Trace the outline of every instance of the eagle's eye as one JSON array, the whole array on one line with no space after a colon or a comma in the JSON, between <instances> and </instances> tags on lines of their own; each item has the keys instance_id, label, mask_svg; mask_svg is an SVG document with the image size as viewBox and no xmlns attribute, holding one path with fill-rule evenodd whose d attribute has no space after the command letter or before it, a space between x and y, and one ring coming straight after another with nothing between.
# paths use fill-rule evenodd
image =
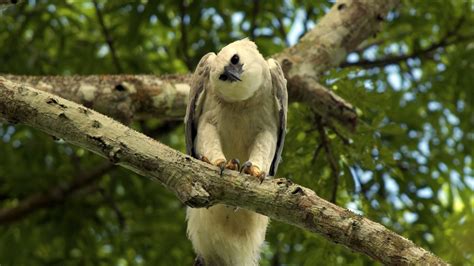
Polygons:
<instances>
[{"instance_id":1,"label":"eagle's eye","mask_svg":"<svg viewBox=\"0 0 474 266\"><path fill-rule=\"evenodd\" d=\"M234 64L234 65L239 63L239 57L236 53L235 55L233 55L231 59L231 63Z\"/></svg>"}]
</instances>

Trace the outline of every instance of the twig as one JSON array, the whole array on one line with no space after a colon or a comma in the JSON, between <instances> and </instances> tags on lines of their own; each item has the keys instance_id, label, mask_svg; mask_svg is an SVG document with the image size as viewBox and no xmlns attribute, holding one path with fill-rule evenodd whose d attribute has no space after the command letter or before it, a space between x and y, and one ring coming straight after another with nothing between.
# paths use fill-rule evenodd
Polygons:
<instances>
[{"instance_id":1,"label":"twig","mask_svg":"<svg viewBox=\"0 0 474 266\"><path fill-rule=\"evenodd\" d=\"M447 32L443 38L424 49L419 50L415 50L409 54L394 56L388 56L384 58L375 60L360 60L356 62L345 62L340 65L342 68L354 66L365 68L383 67L389 65L398 64L399 62L414 58L420 58L424 57L428 55L439 48L444 48L451 45L474 39L474 36L458 36L450 41L449 38L453 36L457 33L464 22L466 16L462 16L453 28Z\"/></svg>"},{"instance_id":2,"label":"twig","mask_svg":"<svg viewBox=\"0 0 474 266\"><path fill-rule=\"evenodd\" d=\"M433 51L439 48L446 47L455 43L456 42L447 42L443 38L443 40L433 44L425 49L415 51L409 54L402 55L398 56L389 56L381 59L375 60L362 60L355 62L345 62L340 65L342 68L354 66L365 68L383 67L389 65L397 64L402 61L406 61L406 60L419 57L423 57L427 55Z\"/></svg>"},{"instance_id":3,"label":"twig","mask_svg":"<svg viewBox=\"0 0 474 266\"><path fill-rule=\"evenodd\" d=\"M284 41L286 46L288 47L290 46L289 42L287 38L287 33L284 26L283 19L282 21L281 17L277 16L278 25L278 29L280 33L280 34Z\"/></svg>"},{"instance_id":4,"label":"twig","mask_svg":"<svg viewBox=\"0 0 474 266\"><path fill-rule=\"evenodd\" d=\"M411 33L405 32L398 33L398 34L394 36L391 36L391 38L383 38L375 40L373 40L370 42L364 42L362 43L357 47L353 50L351 52L360 54L364 52L366 50L372 47L381 45L388 42L393 42L397 40L399 40L409 35Z\"/></svg>"},{"instance_id":5,"label":"twig","mask_svg":"<svg viewBox=\"0 0 474 266\"><path fill-rule=\"evenodd\" d=\"M318 118L316 122L322 145L325 151L326 157L330 166L333 179L333 184L332 195L330 201L331 202L335 204L336 204L337 193L339 182L339 168L330 146L329 140L326 133L323 122L321 118Z\"/></svg>"},{"instance_id":6,"label":"twig","mask_svg":"<svg viewBox=\"0 0 474 266\"><path fill-rule=\"evenodd\" d=\"M113 198L109 193L107 193L105 189L101 188L98 190L104 199L110 206L114 212L116 216L119 223L120 229L123 230L126 226L126 219L119 207Z\"/></svg>"},{"instance_id":7,"label":"twig","mask_svg":"<svg viewBox=\"0 0 474 266\"><path fill-rule=\"evenodd\" d=\"M316 160L319 155L319 154L323 147L322 143L320 143L315 150L313 154L313 156L312 160L313 164L317 161Z\"/></svg>"},{"instance_id":8,"label":"twig","mask_svg":"<svg viewBox=\"0 0 474 266\"><path fill-rule=\"evenodd\" d=\"M97 0L93 0L97 17L103 34L105 38L106 42L109 47L114 64L118 73L123 73L123 69L118 58L115 48L114 44L113 39L107 27L106 27L102 12L98 4Z\"/></svg>"},{"instance_id":9,"label":"twig","mask_svg":"<svg viewBox=\"0 0 474 266\"><path fill-rule=\"evenodd\" d=\"M325 126L331 129L341 140L345 145L350 145L352 142L352 140L343 135L336 127L334 124L329 124L329 123L325 125Z\"/></svg>"},{"instance_id":10,"label":"twig","mask_svg":"<svg viewBox=\"0 0 474 266\"><path fill-rule=\"evenodd\" d=\"M0 224L8 224L16 221L40 209L50 207L62 202L79 190L91 184L106 173L113 168L112 164L108 163L97 168L82 176L79 176L69 184L61 184L50 189L44 192L34 194L20 201L17 206L5 209L0 209Z\"/></svg>"},{"instance_id":11,"label":"twig","mask_svg":"<svg viewBox=\"0 0 474 266\"><path fill-rule=\"evenodd\" d=\"M308 28L308 24L310 20L310 18L313 12L313 6L310 4L306 9L305 16L305 20L303 24L303 32L299 35L298 39L300 39L307 33L309 29Z\"/></svg>"},{"instance_id":12,"label":"twig","mask_svg":"<svg viewBox=\"0 0 474 266\"><path fill-rule=\"evenodd\" d=\"M185 22L185 18L187 14L187 7L186 2L185 0L181 0L180 3L180 21L181 41L181 48L184 60L184 62L189 70L193 70L193 64L188 53L189 49L188 48L188 32L187 27Z\"/></svg>"},{"instance_id":13,"label":"twig","mask_svg":"<svg viewBox=\"0 0 474 266\"><path fill-rule=\"evenodd\" d=\"M259 11L259 0L254 0L253 3L254 3L252 11L252 15L250 32L250 36L252 40L255 40L255 32L257 25L257 23L256 22Z\"/></svg>"}]
</instances>

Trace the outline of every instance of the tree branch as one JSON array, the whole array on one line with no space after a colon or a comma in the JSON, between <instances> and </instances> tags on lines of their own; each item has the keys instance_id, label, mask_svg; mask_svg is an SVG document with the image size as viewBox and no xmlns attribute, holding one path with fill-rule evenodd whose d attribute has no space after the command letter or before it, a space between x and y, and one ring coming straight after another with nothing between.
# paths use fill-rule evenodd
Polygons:
<instances>
[{"instance_id":1,"label":"tree branch","mask_svg":"<svg viewBox=\"0 0 474 266\"><path fill-rule=\"evenodd\" d=\"M235 171L226 170L221 177L217 168L178 152L99 113L54 95L24 85L12 82L0 77L0 117L10 122L28 125L103 156L112 162L158 182L174 193L184 203L192 207L207 207L219 203L250 209L273 218L322 235L330 240L365 254L385 264L425 264L440 265L447 264L434 255L381 225L324 200L319 197L311 190L293 183L283 178L268 180L261 183Z\"/></svg>"},{"instance_id":2,"label":"tree branch","mask_svg":"<svg viewBox=\"0 0 474 266\"><path fill-rule=\"evenodd\" d=\"M282 64L292 66L286 69L287 79L293 79L299 76L308 76L317 78L325 71L340 64L346 57L347 53L355 49L360 43L380 30L383 20L382 18L392 9L398 5L399 0L376 1L377 0L360 0L356 1L344 0L336 2L328 13L319 21L317 25L302 38L299 43L275 56Z\"/></svg>"},{"instance_id":3,"label":"tree branch","mask_svg":"<svg viewBox=\"0 0 474 266\"><path fill-rule=\"evenodd\" d=\"M107 163L91 171L91 172L78 177L75 180L68 184L62 184L52 188L44 192L34 194L19 202L17 206L6 209L0 209L0 224L8 224L16 221L32 213L37 210L60 203L77 191L91 184L114 167L113 164ZM0 77L0 83L2 80Z\"/></svg>"},{"instance_id":4,"label":"tree branch","mask_svg":"<svg viewBox=\"0 0 474 266\"><path fill-rule=\"evenodd\" d=\"M38 89L54 94L83 105L109 116L126 124L129 124L134 119L158 118L163 120L182 121L185 113L189 89L190 75L171 75L158 77L149 75L120 75L88 76L25 76L3 75L4 78L17 82L28 84Z\"/></svg>"},{"instance_id":5,"label":"tree branch","mask_svg":"<svg viewBox=\"0 0 474 266\"><path fill-rule=\"evenodd\" d=\"M281 52L273 57L282 64L287 79L290 101L297 101L307 103L330 125L334 120L347 128L354 129L357 123L357 114L354 107L317 82L318 78L322 72L340 64L345 58L348 51L355 49L361 42L379 30L383 16L398 4L399 0L378 1L374 0L361 0L355 1L341 0L325 15L315 27L304 36L298 44ZM41 78L4 76L8 79L29 83L33 85L41 80L43 86L37 88L56 93L61 96L85 105L125 122L130 122L132 118L145 115L169 119L180 119L184 116L189 85L189 75L166 77L138 76L123 75L125 76L53 77ZM114 89L125 90L128 92L118 95ZM83 92L94 97L81 97ZM134 86L128 88L124 82ZM100 96L96 101L95 94ZM117 107L117 111L111 110ZM73 90L68 92L62 90Z\"/></svg>"}]
</instances>

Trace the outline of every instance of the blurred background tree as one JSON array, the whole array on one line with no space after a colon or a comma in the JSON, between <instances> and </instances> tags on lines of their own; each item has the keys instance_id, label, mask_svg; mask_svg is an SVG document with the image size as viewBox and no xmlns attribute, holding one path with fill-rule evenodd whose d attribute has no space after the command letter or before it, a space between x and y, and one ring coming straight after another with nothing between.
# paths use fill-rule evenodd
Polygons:
<instances>
[{"instance_id":1,"label":"blurred background tree","mask_svg":"<svg viewBox=\"0 0 474 266\"><path fill-rule=\"evenodd\" d=\"M474 122L473 103L474 81L474 3L469 0L403 0L399 9L389 14L383 30L351 53L341 67L328 72L323 83L357 107L360 115L357 133L349 135L327 127L304 105L295 103L290 106L287 142L279 174L314 189L318 194L384 225L454 264L474 264L474 176L473 172ZM163 188L126 170L109 166L102 158L26 127L0 123L0 213L25 203L30 207L9 220L2 220L0 226L0 265L192 265L194 254L185 232L185 207L170 193ZM0 73L43 75L146 73L155 74L190 72L205 53L218 50L227 43L245 37L255 40L264 56L269 56L293 44L329 10L334 1L212 1L168 0L66 1L27 0L0 13ZM261 265L290 265L375 264L369 258L327 241L321 237L278 222L271 222ZM151 120L133 122L133 127L176 149L185 151L182 122Z\"/></svg>"}]
</instances>

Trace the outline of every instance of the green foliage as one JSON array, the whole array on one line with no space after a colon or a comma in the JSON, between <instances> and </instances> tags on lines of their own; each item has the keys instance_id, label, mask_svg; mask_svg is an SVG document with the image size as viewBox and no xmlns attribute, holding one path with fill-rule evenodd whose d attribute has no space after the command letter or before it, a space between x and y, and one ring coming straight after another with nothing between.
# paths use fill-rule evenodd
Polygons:
<instances>
[{"instance_id":1,"label":"green foliage","mask_svg":"<svg viewBox=\"0 0 474 266\"><path fill-rule=\"evenodd\" d=\"M355 135L338 127L326 130L327 141L340 171L337 193L337 203L384 225L456 265L474 264L474 176L472 171L474 139L473 93L474 77L474 8L472 2L443 0L431 1L404 0L397 12L390 13L384 28L374 39L367 40L368 49L349 55L348 61L376 60L399 55L416 55L391 65L366 69L355 67L331 70L324 76L326 85L357 107L361 117ZM90 185L70 195L62 202L35 211L12 224L0 226L0 265L191 265L194 255L185 234L185 207L171 194L161 187L124 169L115 168ZM253 37L266 57L280 51L289 43L294 44L305 28L312 27L332 4L324 1L263 1L257 6L251 1L185 1L181 4L171 0L127 1L98 1L116 52L124 73L183 73L191 71L202 55L238 38ZM59 1L31 0L0 13L0 73L50 75L118 73L103 33L92 1ZM2 124L0 128L0 208L13 208L30 195L71 181L103 164L104 160L88 152L26 127ZM295 103L290 106L288 132L283 161L278 174L312 188L324 198L330 199L335 182L325 149L315 152L322 141L316 118L307 106ZM278 222L271 222L261 265L283 265L374 264L370 259L315 235ZM163 121L142 121L133 126L184 152L183 127L165 130ZM419 52L439 43L438 48L426 53Z\"/></svg>"}]
</instances>

